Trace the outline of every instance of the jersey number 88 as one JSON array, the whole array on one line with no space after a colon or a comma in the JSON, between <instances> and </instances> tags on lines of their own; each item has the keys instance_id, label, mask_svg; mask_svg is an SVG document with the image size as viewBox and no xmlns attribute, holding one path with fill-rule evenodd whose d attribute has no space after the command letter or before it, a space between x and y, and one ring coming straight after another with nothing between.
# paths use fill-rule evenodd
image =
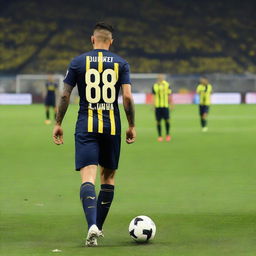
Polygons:
<instances>
[{"instance_id":1,"label":"jersey number 88","mask_svg":"<svg viewBox=\"0 0 256 256\"><path fill-rule=\"evenodd\" d=\"M101 99L101 95L104 102L109 104L114 102L116 93L115 85L117 81L117 76L114 70L110 69L106 69L102 74L102 79L103 85L101 88L100 84L101 80L100 73L98 70L94 69L90 69L85 73L86 93L86 100L90 103L98 103ZM96 96L92 97L92 89L96 90L95 91L95 95ZM108 89L110 90L110 94L108 96ZM94 81L92 81L92 76L94 76ZM108 80L109 75L110 76L110 80Z\"/></svg>"}]
</instances>

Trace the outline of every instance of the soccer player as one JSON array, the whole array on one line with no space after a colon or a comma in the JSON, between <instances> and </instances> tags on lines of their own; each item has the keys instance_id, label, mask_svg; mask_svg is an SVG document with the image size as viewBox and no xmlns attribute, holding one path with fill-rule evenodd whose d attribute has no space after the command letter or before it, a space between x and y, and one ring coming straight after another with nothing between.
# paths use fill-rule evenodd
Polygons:
<instances>
[{"instance_id":1,"label":"soccer player","mask_svg":"<svg viewBox=\"0 0 256 256\"><path fill-rule=\"evenodd\" d=\"M74 58L69 66L68 71L64 80L64 90L59 104L56 122L53 132L53 139L56 145L63 144L63 130L61 126L65 114L69 104L70 95L73 88L77 85L80 98L80 106L76 128L75 138L76 164L76 170L80 171L82 183L80 190L80 197L85 215L88 225L88 232L85 244L88 246L96 246L98 237L103 236L102 229L114 196L115 175L118 165L120 152L121 134L121 124L118 106L118 96L120 89L122 90L123 104L128 123L128 128L126 131L126 141L129 145L134 142L136 137L134 117L135 113L133 99L131 91L131 86L129 66L127 62L117 55L109 51L109 49L113 41L112 36L113 30L112 26L102 22L95 25L91 39L93 50ZM98 165L100 169L100 173L101 189L97 199L95 191L95 182Z\"/></svg>"},{"instance_id":2,"label":"soccer player","mask_svg":"<svg viewBox=\"0 0 256 256\"><path fill-rule=\"evenodd\" d=\"M212 89L212 85L210 84L209 83L207 78L206 77L202 77L201 79L200 77L200 82L198 86L196 91L199 96L200 101L199 102L199 112L201 123L202 130L203 132L207 132L208 130L207 123L207 119L209 111Z\"/></svg>"},{"instance_id":3,"label":"soccer player","mask_svg":"<svg viewBox=\"0 0 256 256\"><path fill-rule=\"evenodd\" d=\"M54 118L56 119L57 108L56 107L56 92L58 85L54 80L52 76L50 75L49 74L47 82L45 84L46 92L45 101L45 105L46 117L45 124L51 124L50 115L50 108L51 106L54 110Z\"/></svg>"},{"instance_id":4,"label":"soccer player","mask_svg":"<svg viewBox=\"0 0 256 256\"><path fill-rule=\"evenodd\" d=\"M155 115L157 124L158 139L159 143L163 141L161 124L161 120L163 119L165 123L166 135L166 140L168 143L171 139L170 130L170 108L173 109L173 104L171 95L171 91L169 83L165 80L164 79L164 75L160 74L155 84L153 85L152 92L154 96Z\"/></svg>"}]
</instances>

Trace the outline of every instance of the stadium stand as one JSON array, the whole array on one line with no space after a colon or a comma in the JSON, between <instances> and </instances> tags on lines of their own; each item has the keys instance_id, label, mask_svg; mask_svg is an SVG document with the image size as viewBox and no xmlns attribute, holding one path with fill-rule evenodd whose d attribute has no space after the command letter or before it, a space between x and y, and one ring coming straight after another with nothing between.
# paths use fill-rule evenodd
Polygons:
<instances>
[{"instance_id":1,"label":"stadium stand","mask_svg":"<svg viewBox=\"0 0 256 256\"><path fill-rule=\"evenodd\" d=\"M1 29L0 36L1 41L0 48L0 74L64 72L72 57L90 49L90 43L89 38L93 24L99 20L105 20L113 24L116 30L116 43L113 47L113 50L128 60L132 68L132 72L163 72L176 74L215 73L235 73L256 72L256 35L255 31L256 23L253 11L256 7L255 1L224 1L216 0L210 5L203 1L180 1L176 0L168 1L154 1L150 0L144 1L116 1L115 5L109 5L108 1L99 1L91 2L78 0L57 2L48 0L42 1L25 1L6 1L1 11L0 25Z\"/></svg>"}]
</instances>

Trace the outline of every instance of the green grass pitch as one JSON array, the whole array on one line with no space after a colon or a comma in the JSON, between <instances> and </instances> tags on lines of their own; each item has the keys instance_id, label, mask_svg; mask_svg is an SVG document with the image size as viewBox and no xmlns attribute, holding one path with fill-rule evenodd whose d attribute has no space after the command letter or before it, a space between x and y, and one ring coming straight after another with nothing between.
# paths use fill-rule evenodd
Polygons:
<instances>
[{"instance_id":1,"label":"green grass pitch","mask_svg":"<svg viewBox=\"0 0 256 256\"><path fill-rule=\"evenodd\" d=\"M30 256L59 255L76 256L80 255L111 256L216 256L256 256L256 105L212 106L209 119L209 133L201 133L199 125L197 106L191 105L178 105L172 115L172 127L173 141L158 143L156 137L154 114L150 106L140 105L136 106L137 131L138 135L136 144L130 145L123 143L119 170L116 179L116 192L111 211L104 228L105 238L99 242L100 246L96 248L83 248L86 231L86 226L79 198L80 176L74 169L74 128L78 107L74 105L70 106L64 124L65 145L57 147L51 141L52 126L44 125L44 108L41 104L31 106L0 106L0 129L1 133L0 152L0 203L1 245L0 254L4 256ZM143 214L152 217L157 227L157 233L154 242L144 245L138 245L132 242L128 234L128 223L134 216ZM61 249L61 253L53 253L52 249ZM123 134L126 126L123 122Z\"/></svg>"}]
</instances>

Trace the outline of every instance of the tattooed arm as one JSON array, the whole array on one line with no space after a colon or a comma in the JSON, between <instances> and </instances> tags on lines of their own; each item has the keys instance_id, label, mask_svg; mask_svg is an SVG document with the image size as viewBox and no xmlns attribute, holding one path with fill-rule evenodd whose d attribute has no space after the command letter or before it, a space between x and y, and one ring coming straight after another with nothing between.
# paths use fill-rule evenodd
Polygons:
<instances>
[{"instance_id":1,"label":"tattooed arm","mask_svg":"<svg viewBox=\"0 0 256 256\"><path fill-rule=\"evenodd\" d=\"M63 92L61 95L59 103L58 108L56 119L56 123L54 128L53 131L53 140L56 145L64 144L63 143L63 130L61 126L62 122L68 107L70 99L70 96L73 89L73 87L65 83L64 86Z\"/></svg>"},{"instance_id":2,"label":"tattooed arm","mask_svg":"<svg viewBox=\"0 0 256 256\"><path fill-rule=\"evenodd\" d=\"M123 100L123 104L127 119L129 127L126 132L126 142L129 144L135 142L136 135L135 124L135 112L133 99L131 91L131 85L129 84L123 84L122 87Z\"/></svg>"}]
</instances>

